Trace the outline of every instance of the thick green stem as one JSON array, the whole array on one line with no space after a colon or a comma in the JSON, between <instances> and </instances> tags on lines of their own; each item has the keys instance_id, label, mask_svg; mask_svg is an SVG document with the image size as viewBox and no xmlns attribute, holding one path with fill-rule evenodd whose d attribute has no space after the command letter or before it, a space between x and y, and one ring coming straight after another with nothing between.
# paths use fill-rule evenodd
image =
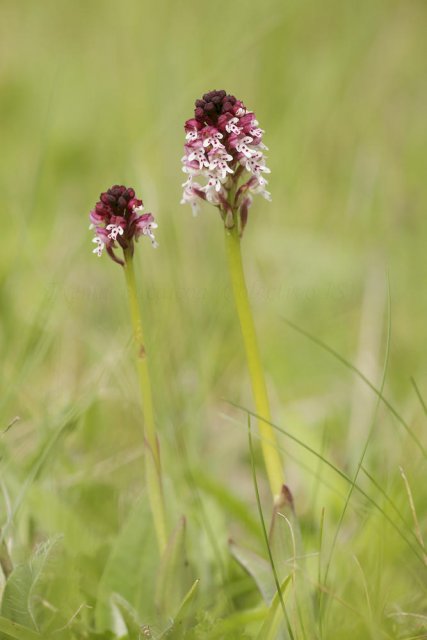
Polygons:
<instances>
[{"instance_id":1,"label":"thick green stem","mask_svg":"<svg viewBox=\"0 0 427 640\"><path fill-rule=\"evenodd\" d=\"M271 422L271 414L265 381L253 318L248 296L241 256L240 239L237 224L231 229L225 229L225 239L229 269L234 297L241 328L246 354L253 395L257 414L263 419L258 420L258 425L261 438L261 444L270 487L274 500L279 499L284 478L281 458L274 429L265 420Z\"/></svg>"},{"instance_id":2,"label":"thick green stem","mask_svg":"<svg viewBox=\"0 0 427 640\"><path fill-rule=\"evenodd\" d=\"M152 394L151 383L144 341L144 337L139 304L138 302L135 275L131 251L124 251L125 261L124 269L128 293L129 305L136 351L137 363L144 421L145 463L147 486L150 504L154 521L160 554L164 551L167 541L166 518L162 485L160 451L156 432Z\"/></svg>"}]
</instances>

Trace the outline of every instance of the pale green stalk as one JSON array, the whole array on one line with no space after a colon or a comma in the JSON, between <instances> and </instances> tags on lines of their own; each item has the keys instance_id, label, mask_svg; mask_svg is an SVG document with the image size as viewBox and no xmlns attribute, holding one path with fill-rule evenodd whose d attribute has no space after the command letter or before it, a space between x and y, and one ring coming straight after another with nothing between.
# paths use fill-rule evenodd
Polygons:
<instances>
[{"instance_id":1,"label":"pale green stalk","mask_svg":"<svg viewBox=\"0 0 427 640\"><path fill-rule=\"evenodd\" d=\"M271 413L255 328L244 275L241 254L239 230L235 214L235 225L230 229L225 228L225 238L228 263L234 297L242 333L246 354L254 401L257 415L264 419L258 419L258 426L261 438L261 444L271 492L275 501L280 497L281 489L284 482L283 469L275 432L268 422L271 422Z\"/></svg>"},{"instance_id":2,"label":"pale green stalk","mask_svg":"<svg viewBox=\"0 0 427 640\"><path fill-rule=\"evenodd\" d=\"M160 450L156 431L151 383L144 340L140 309L138 302L135 275L132 254L127 249L124 253L125 261L124 270L128 293L129 305L136 351L138 373L144 420L145 464L146 477L149 500L155 526L159 551L163 554L167 541L166 517L162 485Z\"/></svg>"}]
</instances>

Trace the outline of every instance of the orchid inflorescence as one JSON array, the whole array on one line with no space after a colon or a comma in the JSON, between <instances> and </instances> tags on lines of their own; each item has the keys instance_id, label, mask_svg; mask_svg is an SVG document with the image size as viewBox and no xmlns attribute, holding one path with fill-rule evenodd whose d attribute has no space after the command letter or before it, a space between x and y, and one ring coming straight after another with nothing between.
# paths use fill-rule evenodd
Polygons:
<instances>
[{"instance_id":1,"label":"orchid inflorescence","mask_svg":"<svg viewBox=\"0 0 427 640\"><path fill-rule=\"evenodd\" d=\"M118 246L133 253L134 243L141 235L150 237L153 247L157 247L153 231L158 226L152 214L148 213L142 214L143 206L142 200L136 198L134 189L119 185L115 185L100 195L100 199L90 213L91 228L96 232L93 241L97 246L92 252L100 257L105 249L108 255L116 262L123 265L124 261L115 254L115 250Z\"/></svg>"},{"instance_id":2,"label":"orchid inflorescence","mask_svg":"<svg viewBox=\"0 0 427 640\"><path fill-rule=\"evenodd\" d=\"M189 203L196 215L201 200L207 201L218 207L227 228L231 228L237 223L242 233L246 223L249 209L252 202L252 194L260 194L269 201L272 197L266 189L267 181L262 174L271 173L265 163L266 158L264 152L268 148L261 142L264 131L260 129L254 113L247 110L243 103L223 90L215 90L203 95L202 99L195 101L194 117L186 121L185 126L186 135L185 154L182 159L184 172L189 176L183 184L184 190L181 203Z\"/></svg>"}]
</instances>

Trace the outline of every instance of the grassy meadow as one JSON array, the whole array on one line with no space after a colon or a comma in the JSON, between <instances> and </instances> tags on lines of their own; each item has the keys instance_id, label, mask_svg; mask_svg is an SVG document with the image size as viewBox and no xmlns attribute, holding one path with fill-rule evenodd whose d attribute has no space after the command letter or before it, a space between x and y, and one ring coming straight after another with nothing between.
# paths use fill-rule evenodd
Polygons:
<instances>
[{"instance_id":1,"label":"grassy meadow","mask_svg":"<svg viewBox=\"0 0 427 640\"><path fill-rule=\"evenodd\" d=\"M427 6L424 0L272 0L205 3L137 0L0 0L0 113L2 217L0 263L0 483L1 638L21 640L106 640L154 638L202 640L411 640L427 638L427 372L427 117ZM234 94L256 113L268 148L270 203L255 197L242 243L243 258L276 430L296 511L276 516L267 547L259 507L269 531L272 511L243 347L226 265L223 224L215 208L206 205L197 218L182 204L184 121L192 116L194 100L215 87ZM145 238L136 246L135 261L162 457L170 543L160 559L146 493L143 425L123 270L106 257L93 256L88 215L101 193L115 183L133 186L159 224L156 251Z\"/></svg>"}]
</instances>

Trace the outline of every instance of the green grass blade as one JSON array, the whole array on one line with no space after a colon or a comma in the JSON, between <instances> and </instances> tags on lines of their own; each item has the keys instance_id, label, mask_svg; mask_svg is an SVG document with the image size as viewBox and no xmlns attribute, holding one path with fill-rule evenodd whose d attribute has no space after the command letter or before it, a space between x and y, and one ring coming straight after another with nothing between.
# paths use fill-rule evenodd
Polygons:
<instances>
[{"instance_id":1,"label":"green grass blade","mask_svg":"<svg viewBox=\"0 0 427 640\"><path fill-rule=\"evenodd\" d=\"M312 640L318 637L315 621L313 605L313 598L311 582L306 570L304 548L298 520L295 513L292 494L285 486L282 492L282 501L275 505L269 536L270 545L275 564L279 572L279 581L288 575L292 575L292 589L287 600L287 612L293 623L294 635L302 640L308 637Z\"/></svg>"},{"instance_id":2,"label":"green grass blade","mask_svg":"<svg viewBox=\"0 0 427 640\"><path fill-rule=\"evenodd\" d=\"M248 437L252 471L252 475L258 510L264 538L267 549L268 555L272 570L280 604L283 615L290 638L294 640L294 637L285 605L281 588L273 556L262 510L256 473L252 436L251 430L250 418L248 414Z\"/></svg>"},{"instance_id":3,"label":"green grass blade","mask_svg":"<svg viewBox=\"0 0 427 640\"><path fill-rule=\"evenodd\" d=\"M185 632L185 624L190 614L192 606L197 595L200 580L198 579L194 581L194 582L180 604L171 626L166 629L164 633L160 636L159 640L162 638L167 638L171 640L180 640Z\"/></svg>"},{"instance_id":4,"label":"green grass blade","mask_svg":"<svg viewBox=\"0 0 427 640\"><path fill-rule=\"evenodd\" d=\"M280 589L280 596L278 591L274 597L269 608L267 616L257 636L256 640L277 640L278 634L280 627L283 622L283 616L281 610L280 603L281 597L283 598L287 588L291 582L292 578L290 573L282 582Z\"/></svg>"},{"instance_id":5,"label":"green grass blade","mask_svg":"<svg viewBox=\"0 0 427 640\"><path fill-rule=\"evenodd\" d=\"M255 537L260 538L259 523L253 516L249 510L245 502L241 500L231 493L228 488L215 479L209 476L200 469L197 469L194 473L195 482L201 490L211 496L220 504L221 508L229 513L244 526L246 530L253 534Z\"/></svg>"},{"instance_id":6,"label":"green grass blade","mask_svg":"<svg viewBox=\"0 0 427 640\"><path fill-rule=\"evenodd\" d=\"M347 509L357 481L375 426L378 414L379 408L385 385L386 375L389 361L391 334L391 306L390 287L388 281L388 295L387 316L388 318L387 327L386 348L384 360L383 370L379 392L377 396L371 425L365 443L358 461L356 470L352 479L346 499L337 524L333 538L326 565L323 581L324 586L327 587L329 573L333 557L334 552ZM319 615L322 619L322 605L323 601L321 596ZM322 590L321 595L325 592Z\"/></svg>"},{"instance_id":7,"label":"green grass blade","mask_svg":"<svg viewBox=\"0 0 427 640\"><path fill-rule=\"evenodd\" d=\"M355 374L372 390L388 409L409 435L417 446L425 458L427 458L427 451L419 439L404 419L382 393L359 369L331 347L318 338L314 336L288 319L282 318L285 323L299 333L330 354Z\"/></svg>"},{"instance_id":8,"label":"green grass blade","mask_svg":"<svg viewBox=\"0 0 427 640\"><path fill-rule=\"evenodd\" d=\"M378 491L393 510L396 515L404 526L408 527L408 524L403 516L401 511L379 483L370 473L363 465L361 469L363 472L373 485ZM415 534L413 538L416 538Z\"/></svg>"},{"instance_id":9,"label":"green grass blade","mask_svg":"<svg viewBox=\"0 0 427 640\"><path fill-rule=\"evenodd\" d=\"M216 621L213 629L204 636L198 636L204 640L237 640L242 637L248 637L243 635L243 629L248 625L252 625L264 621L268 611L264 608L236 612L231 614L225 619Z\"/></svg>"},{"instance_id":10,"label":"green grass blade","mask_svg":"<svg viewBox=\"0 0 427 640\"><path fill-rule=\"evenodd\" d=\"M274 596L277 592L271 569L271 564L263 557L251 550L244 548L237 544L231 539L229 545L230 551L232 555L242 568L251 576L263 598L266 604L270 605Z\"/></svg>"},{"instance_id":11,"label":"green grass blade","mask_svg":"<svg viewBox=\"0 0 427 640\"><path fill-rule=\"evenodd\" d=\"M423 410L426 416L427 416L427 405L414 378L412 376L410 379L420 403Z\"/></svg>"},{"instance_id":12,"label":"green grass blade","mask_svg":"<svg viewBox=\"0 0 427 640\"><path fill-rule=\"evenodd\" d=\"M385 518L398 534L405 542L419 560L424 564L422 556L417 549L406 536L396 523L390 517L378 503L357 484L355 484L355 489ZM353 480L326 458L320 454L314 449L286 430L271 422L271 426L295 442L316 457L321 458L323 462L339 476L351 485ZM233 402L229 401L231 405L243 411L248 415L257 419L261 418L256 413L243 406ZM415 537L418 548L420 544Z\"/></svg>"},{"instance_id":13,"label":"green grass blade","mask_svg":"<svg viewBox=\"0 0 427 640\"><path fill-rule=\"evenodd\" d=\"M171 617L172 613L176 610L185 594L191 581L190 580L190 567L187 559L186 544L186 519L182 517L165 548L157 574L155 594L156 607L161 615Z\"/></svg>"},{"instance_id":14,"label":"green grass blade","mask_svg":"<svg viewBox=\"0 0 427 640\"><path fill-rule=\"evenodd\" d=\"M200 582L198 578L193 584L183 599L181 604L175 617L175 623L179 622L185 618L192 603L197 594L198 587Z\"/></svg>"}]
</instances>

